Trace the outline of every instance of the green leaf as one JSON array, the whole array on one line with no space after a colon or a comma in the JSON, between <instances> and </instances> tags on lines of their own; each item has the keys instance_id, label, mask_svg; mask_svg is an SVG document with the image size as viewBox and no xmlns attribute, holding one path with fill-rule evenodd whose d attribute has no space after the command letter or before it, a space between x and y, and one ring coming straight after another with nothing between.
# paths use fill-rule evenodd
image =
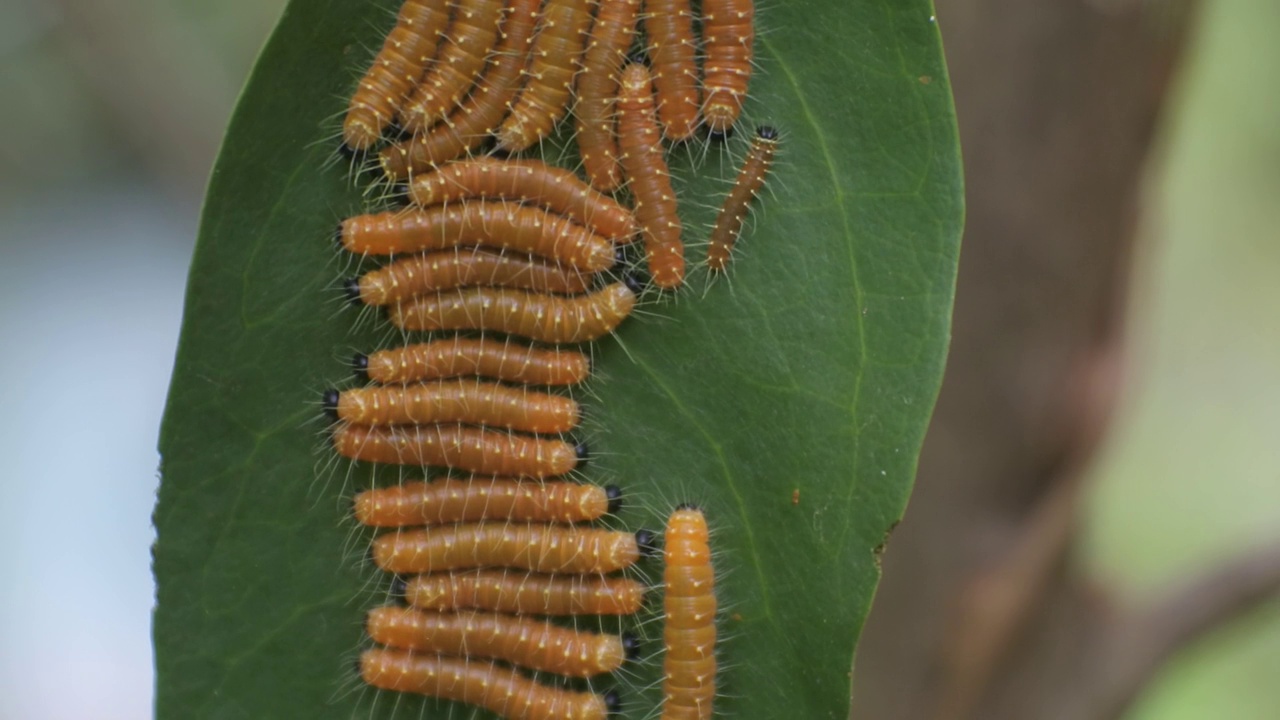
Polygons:
<instances>
[{"instance_id":1,"label":"green leaf","mask_svg":"<svg viewBox=\"0 0 1280 720\"><path fill-rule=\"evenodd\" d=\"M674 503L697 501L712 519L723 606L719 713L734 718L842 718L847 715L852 653L878 579L877 550L905 508L920 446L943 372L962 213L959 149L937 26L925 0L816 1L764 4L748 123L769 122L783 132L782 156L730 275L705 291L702 279L675 301L656 302L595 349L598 373L587 399L594 452L586 478L620 483L633 500L619 520L625 528L658 528ZM334 156L339 116L355 77L391 21L390 2L293 0L258 63L232 122L211 182L189 285L183 331L161 439L163 477L155 520L157 714L159 718L452 717L434 701L362 691L350 666L361 646L363 610L383 599L387 582L362 560L368 537L349 520L349 496L371 482L371 469L333 461L317 403L321 389L350 380L345 358L388 339L381 320L357 326L357 312L342 307L336 283L349 268L330 241L336 221L365 207L363 195ZM735 168L721 150L678 147L672 160L691 246L701 240ZM619 679L628 718L652 717L660 663L653 659ZM661 624L650 615L641 629L656 652ZM729 148L740 158L748 133L740 133ZM648 576L661 577L658 562L648 561Z\"/></svg>"}]
</instances>

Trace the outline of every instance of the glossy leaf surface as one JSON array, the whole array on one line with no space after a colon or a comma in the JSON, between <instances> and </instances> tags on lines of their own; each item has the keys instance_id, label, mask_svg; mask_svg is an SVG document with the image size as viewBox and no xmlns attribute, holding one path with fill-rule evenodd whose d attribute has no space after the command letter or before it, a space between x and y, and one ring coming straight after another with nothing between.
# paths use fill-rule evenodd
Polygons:
<instances>
[{"instance_id":1,"label":"glossy leaf surface","mask_svg":"<svg viewBox=\"0 0 1280 720\"><path fill-rule=\"evenodd\" d=\"M767 122L783 132L782 154L728 277L708 287L700 274L678 299L656 300L594 350L597 373L585 397L593 459L582 474L590 481L619 483L631 499L618 524L657 529L677 502L698 502L711 518L721 577L721 716L736 718L842 718L847 715L851 658L878 579L877 550L905 508L921 443L942 375L962 219L959 149L938 32L929 3L919 0L766 3L759 15L758 65L744 127ZM393 341L384 321L343 306L339 284L353 267L331 243L336 221L367 207L367 199L335 155L337 126L353 81L391 21L387 3L293 0L258 63L232 122L210 186L189 286L181 343L160 444L163 479L156 515L158 718L239 718L464 717L446 704L361 690L351 666L362 644L363 610L385 598L387 583L363 558L369 535L353 528L349 503L353 492L396 475L333 460L318 399L326 386L351 384L346 358ZM676 147L671 160L693 261L751 133L741 131L728 145ZM651 617L640 629L651 659L618 680L627 718L652 717L659 671L660 622ZM660 563L647 561L646 575L660 578Z\"/></svg>"}]
</instances>

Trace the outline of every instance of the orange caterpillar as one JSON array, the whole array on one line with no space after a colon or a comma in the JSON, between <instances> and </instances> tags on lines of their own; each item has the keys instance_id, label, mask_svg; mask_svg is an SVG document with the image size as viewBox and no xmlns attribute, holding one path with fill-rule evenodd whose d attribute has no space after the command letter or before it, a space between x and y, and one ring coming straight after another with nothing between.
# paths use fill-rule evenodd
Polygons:
<instances>
[{"instance_id":1,"label":"orange caterpillar","mask_svg":"<svg viewBox=\"0 0 1280 720\"><path fill-rule=\"evenodd\" d=\"M586 291L591 285L591 275L536 259L532 256L496 252L479 248L454 248L400 259L347 281L344 286L348 297L354 302L374 306L383 306L431 292L460 287L480 285L520 288L551 293L574 294Z\"/></svg>"},{"instance_id":2,"label":"orange caterpillar","mask_svg":"<svg viewBox=\"0 0 1280 720\"><path fill-rule=\"evenodd\" d=\"M477 474L540 478L568 474L587 455L585 445L575 446L560 440L497 432L462 425L390 426L376 427L342 424L333 431L332 442L338 454L352 460L390 464L449 467Z\"/></svg>"},{"instance_id":3,"label":"orange caterpillar","mask_svg":"<svg viewBox=\"0 0 1280 720\"><path fill-rule=\"evenodd\" d=\"M667 139L677 141L687 139L693 135L699 125L699 81L696 61L697 49L693 31L693 16L690 0L645 0L645 31L651 45L650 54L653 70L653 81L657 88L658 110Z\"/></svg>"},{"instance_id":4,"label":"orange caterpillar","mask_svg":"<svg viewBox=\"0 0 1280 720\"><path fill-rule=\"evenodd\" d=\"M479 706L507 720L604 720L620 708L616 692L601 695L568 691L541 685L526 678L515 669L487 661L477 661L378 648L362 652L359 665L362 678L368 685L387 690L417 693Z\"/></svg>"},{"instance_id":5,"label":"orange caterpillar","mask_svg":"<svg viewBox=\"0 0 1280 720\"><path fill-rule=\"evenodd\" d=\"M537 160L514 160L476 159L451 163L432 173L415 177L409 185L410 200L419 205L424 206L476 198L499 199L531 203L543 206L551 211L565 216L618 243L630 242L637 230L635 218L628 209L582 182L572 171L551 166Z\"/></svg>"},{"instance_id":6,"label":"orange caterpillar","mask_svg":"<svg viewBox=\"0 0 1280 720\"><path fill-rule=\"evenodd\" d=\"M704 120L713 133L725 133L735 124L741 112L752 73L754 34L754 0L702 0L702 31L705 51L704 74L705 99L703 112Z\"/></svg>"},{"instance_id":7,"label":"orange caterpillar","mask_svg":"<svg viewBox=\"0 0 1280 720\"><path fill-rule=\"evenodd\" d=\"M436 119L445 117L482 72L488 56L496 46L505 0L454 0L454 19L447 32L447 38L441 49L436 63L419 82L401 114L402 124L407 131L414 133L427 129Z\"/></svg>"},{"instance_id":8,"label":"orange caterpillar","mask_svg":"<svg viewBox=\"0 0 1280 720\"><path fill-rule=\"evenodd\" d=\"M343 126L344 143L353 150L362 151L376 144L397 115L430 61L434 58L439 38L450 19L447 0L406 0L400 10L396 25L387 36L381 49L352 96Z\"/></svg>"},{"instance_id":9,"label":"orange caterpillar","mask_svg":"<svg viewBox=\"0 0 1280 720\"><path fill-rule=\"evenodd\" d=\"M591 32L591 37L576 84L578 97L575 112L577 136L581 157L591 184L602 192L615 191L622 183L622 172L618 159L619 153L615 128L615 109L622 66L633 39L641 0L600 0L598 13Z\"/></svg>"},{"instance_id":10,"label":"orange caterpillar","mask_svg":"<svg viewBox=\"0 0 1280 720\"><path fill-rule=\"evenodd\" d=\"M389 317L392 323L406 331L464 330L487 330L525 337L541 342L556 344L588 342L597 339L613 331L632 310L636 301L635 291L620 281L588 295L569 297L545 295L513 290L478 288L448 291L420 297L390 308Z\"/></svg>"},{"instance_id":11,"label":"orange caterpillar","mask_svg":"<svg viewBox=\"0 0 1280 720\"><path fill-rule=\"evenodd\" d=\"M616 577L536 574L498 570L476 570L420 575L406 581L397 579L393 590L414 607L432 610L480 609L520 614L559 616L596 615L633 615L643 607L646 587L634 579ZM638 540L641 546L653 546L652 534L642 530L646 535Z\"/></svg>"},{"instance_id":12,"label":"orange caterpillar","mask_svg":"<svg viewBox=\"0 0 1280 720\"><path fill-rule=\"evenodd\" d=\"M615 253L610 241L565 218L538 208L497 201L479 201L424 209L361 215L346 219L339 226L338 239L342 247L354 253L384 255L478 245L535 254L585 271L596 272L608 269L615 263Z\"/></svg>"},{"instance_id":13,"label":"orange caterpillar","mask_svg":"<svg viewBox=\"0 0 1280 720\"><path fill-rule=\"evenodd\" d=\"M496 134L498 149L509 152L518 152L528 148L548 135L567 110L575 75L579 70L588 32L591 25L593 0L547 0L538 34L535 40L527 74L528 81Z\"/></svg>"},{"instance_id":14,"label":"orange caterpillar","mask_svg":"<svg viewBox=\"0 0 1280 720\"><path fill-rule=\"evenodd\" d=\"M323 398L324 409L336 420L365 425L431 424L456 422L544 434L564 433L576 428L580 420L580 406L572 398L503 385L467 379L325 391Z\"/></svg>"},{"instance_id":15,"label":"orange caterpillar","mask_svg":"<svg viewBox=\"0 0 1280 720\"><path fill-rule=\"evenodd\" d=\"M649 536L620 531L538 523L478 522L443 526L414 530L399 530L378 536L373 542L371 556L375 564L384 571L396 573L428 573L460 569L502 567L554 573L602 574L625 569L653 550L639 542Z\"/></svg>"},{"instance_id":16,"label":"orange caterpillar","mask_svg":"<svg viewBox=\"0 0 1280 720\"><path fill-rule=\"evenodd\" d=\"M516 479L474 477L465 479L445 478L431 482L414 482L360 492L354 500L355 516L361 524L376 527L399 527L493 520L557 523L572 523L596 520L609 513L616 513L621 506L621 490L616 486L601 486L563 482L529 482Z\"/></svg>"},{"instance_id":17,"label":"orange caterpillar","mask_svg":"<svg viewBox=\"0 0 1280 720\"><path fill-rule=\"evenodd\" d=\"M406 383L468 375L475 375L529 385L570 385L583 382L590 373L591 363L587 356L574 350L534 348L507 341L474 339L453 336L441 340L374 352L368 355L356 354L352 364L357 373L377 382L387 384Z\"/></svg>"},{"instance_id":18,"label":"orange caterpillar","mask_svg":"<svg viewBox=\"0 0 1280 720\"><path fill-rule=\"evenodd\" d=\"M510 0L510 12L502 27L502 40L483 77L470 94L444 121L406 141L384 149L379 158L384 174L392 180L399 181L439 164L462 157L482 144L501 123L509 106L514 100L521 86L522 73L527 61L535 26L535 16L543 0Z\"/></svg>"},{"instance_id":19,"label":"orange caterpillar","mask_svg":"<svg viewBox=\"0 0 1280 720\"><path fill-rule=\"evenodd\" d=\"M773 127L762 126L758 129L750 151L739 172L733 188L719 212L710 237L706 264L714 271L724 271L729 261L733 248L740 233L751 202L755 198L762 186L772 165L778 141L778 133Z\"/></svg>"},{"instance_id":20,"label":"orange caterpillar","mask_svg":"<svg viewBox=\"0 0 1280 720\"><path fill-rule=\"evenodd\" d=\"M666 720L706 720L711 718L716 690L715 628L716 602L707 527L702 511L684 504L669 517L665 533L664 562L664 643L665 647L662 718Z\"/></svg>"},{"instance_id":21,"label":"orange caterpillar","mask_svg":"<svg viewBox=\"0 0 1280 720\"><path fill-rule=\"evenodd\" d=\"M654 100L650 73L643 64L632 63L625 67L618 104L618 126L622 165L635 201L635 213L645 244L647 259L654 284L663 289L676 288L682 284L685 276L685 264L681 236L682 228L654 112Z\"/></svg>"},{"instance_id":22,"label":"orange caterpillar","mask_svg":"<svg viewBox=\"0 0 1280 720\"><path fill-rule=\"evenodd\" d=\"M585 678L615 671L628 659L634 659L639 646L635 637L580 631L529 618L482 612L449 613L429 612L394 606L383 606L369 610L366 625L368 634L376 642L390 647L413 651L463 657L503 660L516 666L568 676Z\"/></svg>"}]
</instances>

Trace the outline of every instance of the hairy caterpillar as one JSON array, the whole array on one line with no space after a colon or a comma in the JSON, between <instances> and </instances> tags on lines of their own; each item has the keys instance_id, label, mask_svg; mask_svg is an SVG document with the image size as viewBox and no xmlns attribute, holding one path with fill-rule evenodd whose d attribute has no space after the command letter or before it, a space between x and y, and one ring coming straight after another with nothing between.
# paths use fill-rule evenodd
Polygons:
<instances>
[{"instance_id":1,"label":"hairy caterpillar","mask_svg":"<svg viewBox=\"0 0 1280 720\"><path fill-rule=\"evenodd\" d=\"M578 343L594 340L612 332L631 311L636 303L635 291L619 281L588 295L565 297L502 289L478 288L448 291L420 297L390 308L389 315L391 322L402 329L414 331L464 330L489 330L520 336L547 343Z\"/></svg>"},{"instance_id":2,"label":"hairy caterpillar","mask_svg":"<svg viewBox=\"0 0 1280 720\"><path fill-rule=\"evenodd\" d=\"M430 482L412 482L390 487L367 490L357 495L354 502L355 516L360 523L376 527L396 527L443 524L485 520L505 520L529 522L570 523L591 521L617 511L621 505L621 490L616 486L601 486L563 482L532 482L515 479L474 477L465 479L445 478Z\"/></svg>"},{"instance_id":3,"label":"hairy caterpillar","mask_svg":"<svg viewBox=\"0 0 1280 720\"><path fill-rule=\"evenodd\" d=\"M645 245L648 263L654 284L663 289L676 288L684 282L685 266L681 236L682 228L654 112L652 83L649 71L642 63L631 63L625 68L618 103L618 131L622 165L635 201L635 216L640 226Z\"/></svg>"},{"instance_id":4,"label":"hairy caterpillar","mask_svg":"<svg viewBox=\"0 0 1280 720\"><path fill-rule=\"evenodd\" d=\"M703 80L705 93L703 114L705 122L713 133L725 133L735 124L741 112L752 73L754 37L754 0L702 0L702 28L705 56Z\"/></svg>"},{"instance_id":5,"label":"hairy caterpillar","mask_svg":"<svg viewBox=\"0 0 1280 720\"><path fill-rule=\"evenodd\" d=\"M715 629L716 602L707 527L702 511L684 504L668 518L664 542L664 643L665 647L662 718L666 720L706 719L711 717L716 689Z\"/></svg>"},{"instance_id":6,"label":"hairy caterpillar","mask_svg":"<svg viewBox=\"0 0 1280 720\"><path fill-rule=\"evenodd\" d=\"M527 83L496 133L498 149L510 152L525 150L548 135L567 110L575 75L579 70L588 32L592 21L591 9L595 0L547 0L540 31L534 42Z\"/></svg>"},{"instance_id":7,"label":"hairy caterpillar","mask_svg":"<svg viewBox=\"0 0 1280 720\"><path fill-rule=\"evenodd\" d=\"M590 373L591 365L588 356L574 350L535 348L508 341L476 339L453 336L444 339L374 352L368 355L358 354L353 358L353 366L357 372L376 382L387 384L405 383L468 375L475 375L529 385L570 385L583 382Z\"/></svg>"},{"instance_id":8,"label":"hairy caterpillar","mask_svg":"<svg viewBox=\"0 0 1280 720\"><path fill-rule=\"evenodd\" d=\"M427 529L394 531L374 538L371 554L373 561L380 569L395 573L428 573L459 569L502 567L554 573L608 573L630 567L644 554L652 553L652 548L640 544L649 534L539 523L478 522L434 527Z\"/></svg>"},{"instance_id":9,"label":"hairy caterpillar","mask_svg":"<svg viewBox=\"0 0 1280 720\"><path fill-rule=\"evenodd\" d=\"M577 137L582 161L592 185L605 193L616 189L623 183L616 132L615 111L622 66L633 39L641 0L600 0L597 16L576 85L578 98L575 110Z\"/></svg>"},{"instance_id":10,"label":"hairy caterpillar","mask_svg":"<svg viewBox=\"0 0 1280 720\"><path fill-rule=\"evenodd\" d=\"M658 111L667 139L677 141L691 137L697 129L700 106L698 73L696 61L697 49L693 31L693 16L690 0L645 0L645 31L651 45L650 54L653 70L653 82L656 87Z\"/></svg>"},{"instance_id":11,"label":"hairy caterpillar","mask_svg":"<svg viewBox=\"0 0 1280 720\"><path fill-rule=\"evenodd\" d=\"M430 612L395 606L372 608L367 615L366 628L370 637L379 644L410 651L502 660L517 666L572 677L589 677L615 671L639 649L635 637L595 633L565 628L540 620L486 612Z\"/></svg>"},{"instance_id":12,"label":"hairy caterpillar","mask_svg":"<svg viewBox=\"0 0 1280 720\"><path fill-rule=\"evenodd\" d=\"M485 66L486 59L496 46L505 0L454 0L454 19L449 28L435 64L422 78L406 103L401 115L404 128L410 132L419 132L430 127L435 120L447 116L458 100L476 80Z\"/></svg>"},{"instance_id":13,"label":"hairy caterpillar","mask_svg":"<svg viewBox=\"0 0 1280 720\"><path fill-rule=\"evenodd\" d=\"M479 474L539 478L562 475L571 472L586 454L585 445L575 446L560 440L497 432L459 425L403 426L369 426L342 424L333 431L332 442L338 454L353 460L390 464L448 467Z\"/></svg>"},{"instance_id":14,"label":"hairy caterpillar","mask_svg":"<svg viewBox=\"0 0 1280 720\"><path fill-rule=\"evenodd\" d=\"M778 141L778 133L773 127L761 126L757 131L750 150L739 172L733 188L719 212L710 237L706 262L713 271L724 271L730 259L733 247L740 233L751 202L761 189L772 164Z\"/></svg>"},{"instance_id":15,"label":"hairy caterpillar","mask_svg":"<svg viewBox=\"0 0 1280 720\"><path fill-rule=\"evenodd\" d=\"M526 678L516 670L490 661L477 661L377 648L363 652L359 662L361 676L368 685L388 690L417 693L479 706L509 720L604 720L620 707L616 693L601 695L568 691L541 685Z\"/></svg>"},{"instance_id":16,"label":"hairy caterpillar","mask_svg":"<svg viewBox=\"0 0 1280 720\"><path fill-rule=\"evenodd\" d=\"M536 259L531 256L490 251L480 248L456 248L406 257L347 281L344 288L351 301L373 306L382 306L431 292L460 287L480 285L519 288L551 293L574 294L586 291L591 285L591 275Z\"/></svg>"},{"instance_id":17,"label":"hairy caterpillar","mask_svg":"<svg viewBox=\"0 0 1280 720\"><path fill-rule=\"evenodd\" d=\"M560 616L595 615L630 615L638 612L643 605L647 589L642 583L629 578L599 576L553 575L495 570L477 570L420 575L396 583L396 590L410 604L421 609L440 610L479 609L522 614ZM641 545L652 545L653 537L640 538Z\"/></svg>"},{"instance_id":18,"label":"hairy caterpillar","mask_svg":"<svg viewBox=\"0 0 1280 720\"><path fill-rule=\"evenodd\" d=\"M583 270L594 272L610 269L616 261L612 243L567 218L533 207L498 201L480 201L470 203L361 215L346 219L340 224L337 238L342 247L354 253L384 255L478 245L535 254Z\"/></svg>"},{"instance_id":19,"label":"hairy caterpillar","mask_svg":"<svg viewBox=\"0 0 1280 720\"><path fill-rule=\"evenodd\" d=\"M444 0L406 0L399 11L396 25L387 36L382 47L351 98L343 126L344 143L354 150L365 150L377 143L388 126L392 123L416 85L426 66L435 55L439 39L449 20L449 3Z\"/></svg>"},{"instance_id":20,"label":"hairy caterpillar","mask_svg":"<svg viewBox=\"0 0 1280 720\"><path fill-rule=\"evenodd\" d=\"M481 145L500 124L519 90L535 27L536 13L543 0L510 0L510 13L502 27L502 39L482 78L470 94L444 121L404 142L383 149L378 159L385 175L392 180L405 180L415 173L431 169L434 165L459 158Z\"/></svg>"},{"instance_id":21,"label":"hairy caterpillar","mask_svg":"<svg viewBox=\"0 0 1280 720\"><path fill-rule=\"evenodd\" d=\"M635 219L628 209L585 184L570 170L554 167L537 160L513 160L475 159L451 163L434 172L414 177L409 186L409 196L414 203L424 206L474 198L504 199L539 204L553 212L563 215L618 243L629 242L637 231Z\"/></svg>"},{"instance_id":22,"label":"hairy caterpillar","mask_svg":"<svg viewBox=\"0 0 1280 720\"><path fill-rule=\"evenodd\" d=\"M434 424L457 422L545 434L564 433L576 428L580 420L580 409L577 402L568 397L470 379L437 381L391 386L379 386L325 391L323 399L324 407L335 418L346 422L367 425Z\"/></svg>"}]
</instances>

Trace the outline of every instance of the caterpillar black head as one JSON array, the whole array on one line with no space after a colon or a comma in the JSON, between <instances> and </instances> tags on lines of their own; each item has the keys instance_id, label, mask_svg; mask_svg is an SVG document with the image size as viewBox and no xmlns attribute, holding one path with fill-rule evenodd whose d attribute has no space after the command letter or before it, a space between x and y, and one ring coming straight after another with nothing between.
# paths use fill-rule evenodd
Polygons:
<instances>
[{"instance_id":1,"label":"caterpillar black head","mask_svg":"<svg viewBox=\"0 0 1280 720\"><path fill-rule=\"evenodd\" d=\"M361 293L360 282L358 278L353 277L348 279L343 282L343 289L349 303L357 306L361 304Z\"/></svg>"},{"instance_id":2,"label":"caterpillar black head","mask_svg":"<svg viewBox=\"0 0 1280 720\"><path fill-rule=\"evenodd\" d=\"M622 278L622 280L626 287L639 296L644 290L646 285L633 273L625 273Z\"/></svg>"},{"instance_id":3,"label":"caterpillar black head","mask_svg":"<svg viewBox=\"0 0 1280 720\"><path fill-rule=\"evenodd\" d=\"M715 142L725 142L733 135L734 131L732 127L730 127L719 130L712 129L708 131L708 140Z\"/></svg>"},{"instance_id":4,"label":"caterpillar black head","mask_svg":"<svg viewBox=\"0 0 1280 720\"><path fill-rule=\"evenodd\" d=\"M407 590L407 582L401 577L397 575L393 577L390 589L390 595L399 600L403 600Z\"/></svg>"},{"instance_id":5,"label":"caterpillar black head","mask_svg":"<svg viewBox=\"0 0 1280 720\"><path fill-rule=\"evenodd\" d=\"M338 406L340 397L340 393L335 388L324 391L322 398L322 404L325 414L332 420L336 422L339 418L338 413Z\"/></svg>"},{"instance_id":6,"label":"caterpillar black head","mask_svg":"<svg viewBox=\"0 0 1280 720\"><path fill-rule=\"evenodd\" d=\"M367 382L369 379L368 373L369 363L369 358L367 354L361 353L355 353L351 362L351 367L356 378Z\"/></svg>"},{"instance_id":7,"label":"caterpillar black head","mask_svg":"<svg viewBox=\"0 0 1280 720\"><path fill-rule=\"evenodd\" d=\"M658 552L658 535L652 531L645 529L641 529L634 534L641 557L654 557Z\"/></svg>"},{"instance_id":8,"label":"caterpillar black head","mask_svg":"<svg viewBox=\"0 0 1280 720\"><path fill-rule=\"evenodd\" d=\"M625 657L629 660L634 661L640 659L640 642L637 636L630 632L625 632L622 636L622 645L625 653Z\"/></svg>"},{"instance_id":9,"label":"caterpillar black head","mask_svg":"<svg viewBox=\"0 0 1280 720\"><path fill-rule=\"evenodd\" d=\"M610 485L605 487L605 492L608 500L607 513L616 515L621 510L623 503L621 489L615 485Z\"/></svg>"}]
</instances>

